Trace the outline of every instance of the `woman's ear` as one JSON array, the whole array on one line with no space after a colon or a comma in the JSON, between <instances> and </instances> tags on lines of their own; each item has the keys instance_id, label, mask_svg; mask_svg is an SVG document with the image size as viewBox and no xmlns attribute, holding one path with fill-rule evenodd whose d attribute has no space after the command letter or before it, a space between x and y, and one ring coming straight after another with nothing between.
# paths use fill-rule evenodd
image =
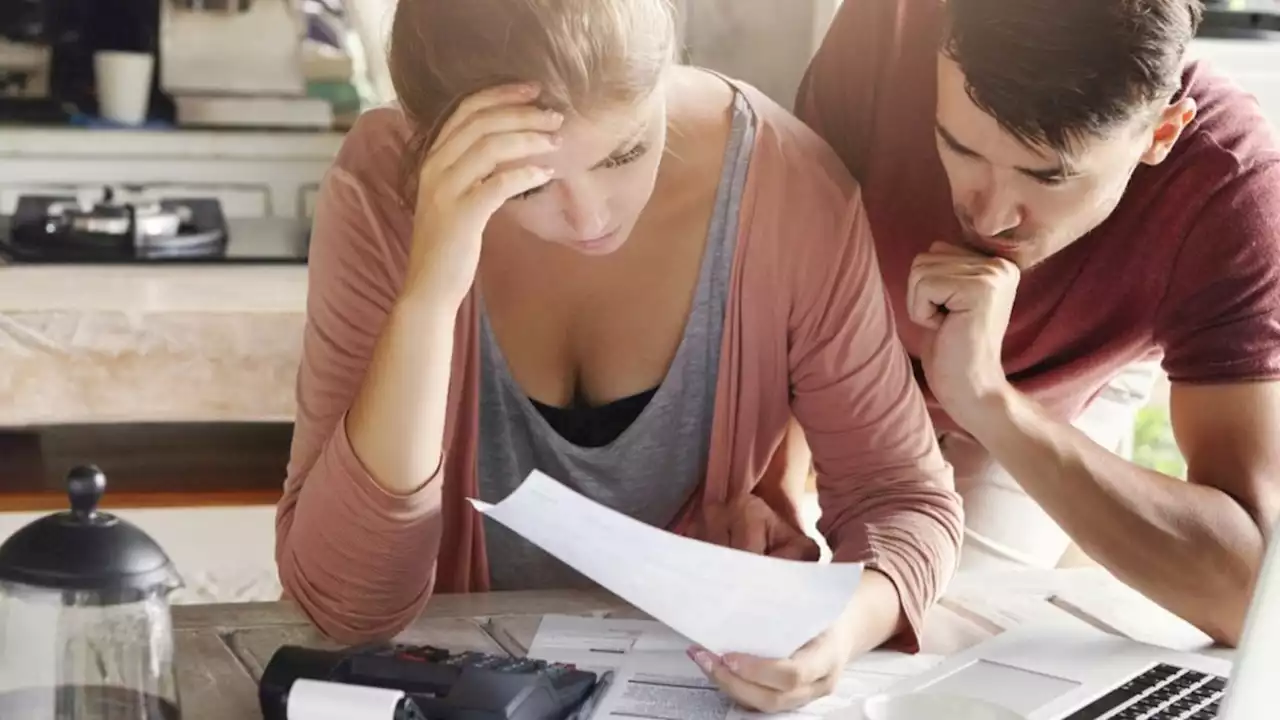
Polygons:
<instances>
[{"instance_id":1,"label":"woman's ear","mask_svg":"<svg viewBox=\"0 0 1280 720\"><path fill-rule=\"evenodd\" d=\"M1151 132L1150 143L1141 158L1142 162L1149 165L1157 165L1166 158L1187 126L1194 120L1197 110L1196 103L1192 98L1186 97L1166 107L1160 114Z\"/></svg>"}]
</instances>

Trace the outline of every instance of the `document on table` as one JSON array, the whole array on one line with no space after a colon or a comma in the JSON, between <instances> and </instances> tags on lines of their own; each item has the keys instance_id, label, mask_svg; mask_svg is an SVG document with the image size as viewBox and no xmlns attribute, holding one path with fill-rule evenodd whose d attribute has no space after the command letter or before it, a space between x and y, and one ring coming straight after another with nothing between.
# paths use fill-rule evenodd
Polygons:
<instances>
[{"instance_id":1,"label":"document on table","mask_svg":"<svg viewBox=\"0 0 1280 720\"><path fill-rule=\"evenodd\" d=\"M1141 642L1189 652L1207 652L1213 642L1207 635L1145 597L1100 567L1089 568L962 573L957 575L940 604L1000 631L1028 625L1080 623Z\"/></svg>"},{"instance_id":2,"label":"document on table","mask_svg":"<svg viewBox=\"0 0 1280 720\"><path fill-rule=\"evenodd\" d=\"M1213 639L1193 625L1160 606L1137 591L1116 579L1111 582L1093 587L1070 587L1061 589L1048 600L1050 604L1089 618L1096 625L1107 631L1141 642L1186 652L1210 652L1215 648Z\"/></svg>"},{"instance_id":3,"label":"document on table","mask_svg":"<svg viewBox=\"0 0 1280 720\"><path fill-rule=\"evenodd\" d=\"M552 615L543 618L528 656L554 662L573 663L580 668L598 672L612 671L615 679L593 715L593 720L757 720L816 720L849 707L899 681L929 669L943 658L933 655L911 655L881 650L867 654L846 668L832 694L795 711L767 716L740 708L705 676L684 652L689 640L654 620L616 620Z\"/></svg>"},{"instance_id":4,"label":"document on table","mask_svg":"<svg viewBox=\"0 0 1280 720\"><path fill-rule=\"evenodd\" d=\"M478 509L615 594L692 641L716 653L738 652L771 658L787 657L831 626L847 606L861 578L861 563L816 563L770 558L687 538L647 525L584 497L536 470L511 495L496 505L470 500Z\"/></svg>"}]
</instances>

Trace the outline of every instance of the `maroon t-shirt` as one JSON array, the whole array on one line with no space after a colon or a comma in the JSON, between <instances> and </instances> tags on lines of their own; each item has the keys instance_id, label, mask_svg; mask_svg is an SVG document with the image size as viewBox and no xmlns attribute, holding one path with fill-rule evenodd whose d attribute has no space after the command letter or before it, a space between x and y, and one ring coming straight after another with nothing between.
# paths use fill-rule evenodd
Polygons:
<instances>
[{"instance_id":1,"label":"maroon t-shirt","mask_svg":"<svg viewBox=\"0 0 1280 720\"><path fill-rule=\"evenodd\" d=\"M1003 364L1011 382L1062 419L1073 419L1108 381L1133 360L1161 358L1170 379L1181 384L1280 378L1280 144L1252 97L1202 63L1192 63L1185 72L1183 91L1195 99L1199 113L1162 165L1139 167L1116 211L1095 230L1022 276L1003 350ZM944 12L939 0L852 0L844 2L799 91L796 112L832 145L861 184L899 331L912 357L918 357L924 330L910 321L905 303L911 260L937 240L955 241L961 236L935 141L936 56ZM939 430L954 427L928 395Z\"/></svg>"}]
</instances>

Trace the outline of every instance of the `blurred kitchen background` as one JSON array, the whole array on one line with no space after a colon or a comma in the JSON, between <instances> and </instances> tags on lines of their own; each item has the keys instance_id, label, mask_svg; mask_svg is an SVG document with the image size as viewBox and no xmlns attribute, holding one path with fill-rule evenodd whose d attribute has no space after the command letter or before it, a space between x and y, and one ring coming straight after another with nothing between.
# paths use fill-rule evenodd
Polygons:
<instances>
[{"instance_id":1,"label":"blurred kitchen background","mask_svg":"<svg viewBox=\"0 0 1280 720\"><path fill-rule=\"evenodd\" d=\"M392 99L382 53L394 0L0 0L0 539L35 515L66 506L62 476L73 463L96 462L108 473L107 505L129 515L164 542L188 580L187 601L236 601L274 598L273 516L288 453L293 385L305 307L307 240L318 182L359 112ZM686 60L745 79L787 106L840 0L678 0ZM1280 0L1213 1L1194 52L1215 62L1255 94L1275 124L1280 127ZM1166 394L1159 387L1135 425L1132 453L1140 462L1177 475L1185 472L1169 431Z\"/></svg>"},{"instance_id":2,"label":"blurred kitchen background","mask_svg":"<svg viewBox=\"0 0 1280 720\"><path fill-rule=\"evenodd\" d=\"M226 218L273 217L307 222L317 179L360 110L392 99L383 57L383 42L394 0L0 0L0 215L13 215L22 195L73 191L83 201L98 197L108 184L153 197L217 199ZM789 107L800 76L840 0L679 0L687 60L744 78ZM1274 118L1280 115L1280 0L1222 0L1210 3L1210 13L1195 51L1212 57L1254 92Z\"/></svg>"}]
</instances>

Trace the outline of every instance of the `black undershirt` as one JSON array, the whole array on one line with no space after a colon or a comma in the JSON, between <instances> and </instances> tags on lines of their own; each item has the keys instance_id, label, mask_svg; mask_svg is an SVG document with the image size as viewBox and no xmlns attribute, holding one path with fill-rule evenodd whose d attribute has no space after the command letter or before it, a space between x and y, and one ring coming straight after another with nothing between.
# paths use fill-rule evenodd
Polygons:
<instances>
[{"instance_id":1,"label":"black undershirt","mask_svg":"<svg viewBox=\"0 0 1280 720\"><path fill-rule=\"evenodd\" d=\"M576 401L569 407L563 408L544 404L530 398L531 402L551 427L567 441L581 447L599 448L614 442L640 415L656 393L657 387L650 390L616 400L600 406L592 406Z\"/></svg>"}]
</instances>

